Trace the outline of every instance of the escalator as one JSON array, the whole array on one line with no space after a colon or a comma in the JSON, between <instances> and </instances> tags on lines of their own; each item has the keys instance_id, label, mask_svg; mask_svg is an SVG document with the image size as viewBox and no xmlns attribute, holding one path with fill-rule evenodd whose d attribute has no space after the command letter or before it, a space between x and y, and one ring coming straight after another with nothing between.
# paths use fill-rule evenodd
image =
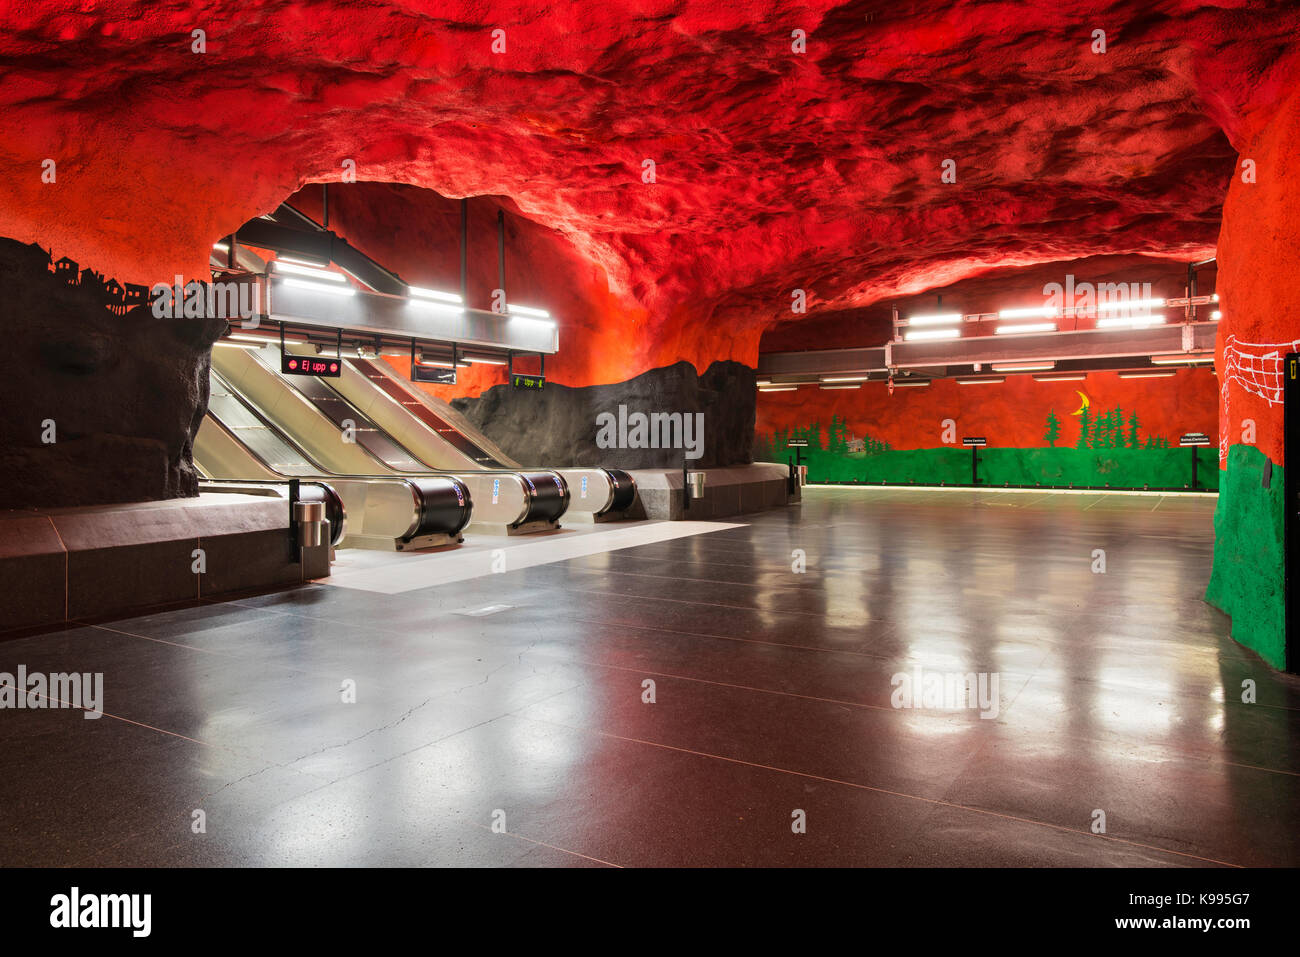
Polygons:
<instances>
[{"instance_id":1,"label":"escalator","mask_svg":"<svg viewBox=\"0 0 1300 957\"><path fill-rule=\"evenodd\" d=\"M472 495L462 482L446 475L417 475L395 478L339 473L322 466L289 439L213 367L208 411L195 440L194 455L195 465L211 483L279 484L294 478L319 480L337 493L345 513L337 523L330 517L337 545L390 548L401 550L434 547L457 543L472 514Z\"/></svg>"},{"instance_id":2,"label":"escalator","mask_svg":"<svg viewBox=\"0 0 1300 957\"><path fill-rule=\"evenodd\" d=\"M563 479L554 471L542 470L519 472L511 470L445 472L431 469L382 431L368 417L319 379L310 376L288 377L279 372L279 350L270 347L245 349L227 348L213 351L213 374L258 412L262 419L293 442L315 465L336 474L427 478L454 478L468 489L474 504L471 530L510 534L555 528L568 505L569 491Z\"/></svg>"},{"instance_id":3,"label":"escalator","mask_svg":"<svg viewBox=\"0 0 1300 957\"><path fill-rule=\"evenodd\" d=\"M438 408L435 400L409 387L384 362L361 359L344 359L341 377L319 385L336 392L364 414L424 464L438 468L469 468L486 469L519 468L498 450L484 449L484 439L471 435L452 410ZM637 492L632 477L622 470L599 468L564 468L552 470L563 476L572 493L568 515L590 518L621 514L633 504ZM302 354L310 347L300 347L289 351Z\"/></svg>"}]
</instances>

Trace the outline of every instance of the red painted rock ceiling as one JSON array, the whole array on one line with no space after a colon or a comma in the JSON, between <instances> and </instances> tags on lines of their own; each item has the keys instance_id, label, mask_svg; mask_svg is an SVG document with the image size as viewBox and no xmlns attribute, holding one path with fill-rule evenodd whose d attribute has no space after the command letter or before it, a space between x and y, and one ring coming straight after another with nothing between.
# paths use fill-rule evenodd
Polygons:
<instances>
[{"instance_id":1,"label":"red painted rock ceiling","mask_svg":"<svg viewBox=\"0 0 1300 957\"><path fill-rule=\"evenodd\" d=\"M738 3L578 0L550 5L450 1L435 3L4 3L0 10L0 235L41 243L127 281L205 275L209 243L311 182L339 181L344 160L355 160L357 179L418 185L448 197L493 195L560 236L594 271L590 291L606 321L598 350L616 333L623 345L578 378L619 378L678 358L755 360L761 330L789 314L790 290L808 290L811 317L949 284L986 270L1100 255L1151 255L1183 260L1212 253L1235 153L1264 129L1297 73L1295 4L1165 2L1117 4L1072 2ZM195 29L206 31L206 53L191 52ZM41 182L46 158L56 161L57 182ZM940 182L945 159L955 161L956 183ZM806 53L791 51L795 30L807 32ZM1096 30L1105 30L1106 53L1092 52ZM505 52L493 52L493 30L504 30ZM655 182L643 182L644 160L655 162Z\"/></svg>"}]
</instances>

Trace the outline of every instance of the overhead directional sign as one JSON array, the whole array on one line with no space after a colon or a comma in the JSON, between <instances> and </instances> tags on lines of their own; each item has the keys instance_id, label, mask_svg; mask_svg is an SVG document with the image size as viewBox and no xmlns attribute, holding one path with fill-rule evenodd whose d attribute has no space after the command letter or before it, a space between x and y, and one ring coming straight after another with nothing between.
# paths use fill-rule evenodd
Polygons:
<instances>
[{"instance_id":1,"label":"overhead directional sign","mask_svg":"<svg viewBox=\"0 0 1300 957\"><path fill-rule=\"evenodd\" d=\"M339 377L341 373L341 360L336 357L303 356L286 353L282 353L282 373L292 375L304 375L320 377Z\"/></svg>"},{"instance_id":2,"label":"overhead directional sign","mask_svg":"<svg viewBox=\"0 0 1300 957\"><path fill-rule=\"evenodd\" d=\"M987 441L985 437L963 437L962 442L963 446L970 447L982 447L987 445Z\"/></svg>"},{"instance_id":3,"label":"overhead directional sign","mask_svg":"<svg viewBox=\"0 0 1300 957\"><path fill-rule=\"evenodd\" d=\"M1211 440L1205 433L1188 433L1181 436L1179 446L1207 446L1211 444Z\"/></svg>"},{"instance_id":4,"label":"overhead directional sign","mask_svg":"<svg viewBox=\"0 0 1300 957\"><path fill-rule=\"evenodd\" d=\"M540 390L544 387L545 377L538 375L529 375L516 373L512 375L512 386L517 389L523 389Z\"/></svg>"},{"instance_id":5,"label":"overhead directional sign","mask_svg":"<svg viewBox=\"0 0 1300 957\"><path fill-rule=\"evenodd\" d=\"M787 448L806 448L809 442L805 439L790 439L787 443Z\"/></svg>"}]
</instances>

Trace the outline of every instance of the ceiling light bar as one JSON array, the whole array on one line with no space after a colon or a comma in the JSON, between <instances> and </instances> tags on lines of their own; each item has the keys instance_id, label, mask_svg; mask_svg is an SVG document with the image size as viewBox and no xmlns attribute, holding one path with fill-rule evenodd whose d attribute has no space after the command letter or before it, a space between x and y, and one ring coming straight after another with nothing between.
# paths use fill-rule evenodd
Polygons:
<instances>
[{"instance_id":1,"label":"ceiling light bar","mask_svg":"<svg viewBox=\"0 0 1300 957\"><path fill-rule=\"evenodd\" d=\"M960 313L951 313L947 314L932 314L908 317L906 323L910 326L928 326L948 324L960 322L964 316Z\"/></svg>"},{"instance_id":2,"label":"ceiling light bar","mask_svg":"<svg viewBox=\"0 0 1300 957\"><path fill-rule=\"evenodd\" d=\"M546 319L550 319L550 313L545 310L511 304L507 304L507 314L516 315L529 316Z\"/></svg>"},{"instance_id":3,"label":"ceiling light bar","mask_svg":"<svg viewBox=\"0 0 1300 957\"><path fill-rule=\"evenodd\" d=\"M1098 313L1140 309L1158 308L1166 306L1166 300L1162 298L1154 298L1142 300L1120 300L1099 304L1094 307L1094 311Z\"/></svg>"},{"instance_id":4,"label":"ceiling light bar","mask_svg":"<svg viewBox=\"0 0 1300 957\"><path fill-rule=\"evenodd\" d=\"M868 381L869 375L863 375L854 376L824 376L819 380L824 383L858 383Z\"/></svg>"},{"instance_id":5,"label":"ceiling light bar","mask_svg":"<svg viewBox=\"0 0 1300 957\"><path fill-rule=\"evenodd\" d=\"M328 261L324 263L307 259L297 258L288 254L277 253L276 258L272 261L278 263L284 263L300 265L311 267L320 268L324 265L328 265Z\"/></svg>"},{"instance_id":6,"label":"ceiling light bar","mask_svg":"<svg viewBox=\"0 0 1300 957\"><path fill-rule=\"evenodd\" d=\"M462 297L459 295L421 287L412 286L408 286L408 293L411 297L428 300L434 300L447 303L462 304L463 302Z\"/></svg>"},{"instance_id":7,"label":"ceiling light bar","mask_svg":"<svg viewBox=\"0 0 1300 957\"><path fill-rule=\"evenodd\" d=\"M1032 317L1053 318L1059 314L1057 307L1047 307L1031 307L1000 310L997 314L999 318L1028 318Z\"/></svg>"},{"instance_id":8,"label":"ceiling light bar","mask_svg":"<svg viewBox=\"0 0 1300 957\"><path fill-rule=\"evenodd\" d=\"M979 377L975 378L959 377L955 380L958 384L964 385L993 384L1003 383L1006 377L998 376L996 377Z\"/></svg>"},{"instance_id":9,"label":"ceiling light bar","mask_svg":"<svg viewBox=\"0 0 1300 957\"><path fill-rule=\"evenodd\" d=\"M1160 371L1122 371L1118 373L1120 378L1144 378L1171 377L1175 375L1175 370L1164 370Z\"/></svg>"},{"instance_id":10,"label":"ceiling light bar","mask_svg":"<svg viewBox=\"0 0 1300 957\"><path fill-rule=\"evenodd\" d=\"M1055 368L1055 361L1050 361L1038 362L1004 363L995 363L990 366L994 372L1027 372L1051 370Z\"/></svg>"},{"instance_id":11,"label":"ceiling light bar","mask_svg":"<svg viewBox=\"0 0 1300 957\"><path fill-rule=\"evenodd\" d=\"M1164 323L1166 318L1162 315L1156 316L1118 317L1101 318L1096 321L1096 328L1136 328Z\"/></svg>"},{"instance_id":12,"label":"ceiling light bar","mask_svg":"<svg viewBox=\"0 0 1300 957\"><path fill-rule=\"evenodd\" d=\"M1006 325L998 326L995 330L995 334L999 335L1014 334L1022 334L1054 332L1058 329L1056 323L1027 323L1029 324Z\"/></svg>"},{"instance_id":13,"label":"ceiling light bar","mask_svg":"<svg viewBox=\"0 0 1300 957\"><path fill-rule=\"evenodd\" d=\"M408 298L408 305L423 310L463 315L465 311L464 305L419 298Z\"/></svg>"},{"instance_id":14,"label":"ceiling light bar","mask_svg":"<svg viewBox=\"0 0 1300 957\"><path fill-rule=\"evenodd\" d=\"M1220 310L1213 310L1210 315L1210 321L1218 321L1222 318L1222 314Z\"/></svg>"},{"instance_id":15,"label":"ceiling light bar","mask_svg":"<svg viewBox=\"0 0 1300 957\"><path fill-rule=\"evenodd\" d=\"M450 360L446 360L426 358L423 353L417 351L416 362L417 365L441 368L454 368L453 364Z\"/></svg>"},{"instance_id":16,"label":"ceiling light bar","mask_svg":"<svg viewBox=\"0 0 1300 957\"><path fill-rule=\"evenodd\" d=\"M1044 382L1086 381L1086 373L1061 373L1050 375L1035 375L1032 377L1035 381Z\"/></svg>"},{"instance_id":17,"label":"ceiling light bar","mask_svg":"<svg viewBox=\"0 0 1300 957\"><path fill-rule=\"evenodd\" d=\"M507 360L477 356L463 356L461 361L474 364L481 364L501 366L507 365Z\"/></svg>"},{"instance_id":18,"label":"ceiling light bar","mask_svg":"<svg viewBox=\"0 0 1300 957\"><path fill-rule=\"evenodd\" d=\"M1151 356L1150 361L1156 365L1185 365L1211 363L1215 360L1212 354L1176 354L1170 355Z\"/></svg>"},{"instance_id":19,"label":"ceiling light bar","mask_svg":"<svg viewBox=\"0 0 1300 957\"><path fill-rule=\"evenodd\" d=\"M955 339L960 338L960 329L954 328L949 329L936 329L909 331L903 336L906 341L921 340Z\"/></svg>"},{"instance_id":20,"label":"ceiling light bar","mask_svg":"<svg viewBox=\"0 0 1300 957\"><path fill-rule=\"evenodd\" d=\"M892 385L896 388L901 387L926 387L931 384L931 380L894 380Z\"/></svg>"},{"instance_id":21,"label":"ceiling light bar","mask_svg":"<svg viewBox=\"0 0 1300 957\"><path fill-rule=\"evenodd\" d=\"M861 388L860 382L859 384L823 384L819 387L824 390L855 390Z\"/></svg>"},{"instance_id":22,"label":"ceiling light bar","mask_svg":"<svg viewBox=\"0 0 1300 957\"><path fill-rule=\"evenodd\" d=\"M335 283L346 283L346 279L341 273L312 267L283 260L274 260L271 264L277 273L281 273Z\"/></svg>"},{"instance_id":23,"label":"ceiling light bar","mask_svg":"<svg viewBox=\"0 0 1300 957\"><path fill-rule=\"evenodd\" d=\"M286 285L322 293L344 296L353 296L356 290L351 286L346 284L342 286L289 277L284 277L280 280Z\"/></svg>"},{"instance_id":24,"label":"ceiling light bar","mask_svg":"<svg viewBox=\"0 0 1300 957\"><path fill-rule=\"evenodd\" d=\"M774 386L760 387L759 392L777 392L794 391L798 389L798 385L780 385L778 386Z\"/></svg>"}]
</instances>

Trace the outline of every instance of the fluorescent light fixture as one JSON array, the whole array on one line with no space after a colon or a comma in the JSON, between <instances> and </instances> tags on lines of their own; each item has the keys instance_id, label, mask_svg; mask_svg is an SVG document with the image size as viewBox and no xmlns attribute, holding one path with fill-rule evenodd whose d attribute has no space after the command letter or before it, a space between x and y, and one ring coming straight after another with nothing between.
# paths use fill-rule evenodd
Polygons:
<instances>
[{"instance_id":1,"label":"fluorescent light fixture","mask_svg":"<svg viewBox=\"0 0 1300 957\"><path fill-rule=\"evenodd\" d=\"M988 384L996 384L1005 382L1005 378L1001 376L995 377L980 377L976 378L960 377L956 378L957 383L963 385Z\"/></svg>"},{"instance_id":2,"label":"fluorescent light fixture","mask_svg":"<svg viewBox=\"0 0 1300 957\"><path fill-rule=\"evenodd\" d=\"M443 360L426 358L421 354L417 354L416 364L422 366L441 368L453 368L452 362L448 360Z\"/></svg>"},{"instance_id":3,"label":"fluorescent light fixture","mask_svg":"<svg viewBox=\"0 0 1300 957\"><path fill-rule=\"evenodd\" d=\"M429 299L415 298L409 298L407 301L409 306L424 310L451 314L462 315L465 311L463 305L449 302L435 301Z\"/></svg>"},{"instance_id":4,"label":"fluorescent light fixture","mask_svg":"<svg viewBox=\"0 0 1300 957\"><path fill-rule=\"evenodd\" d=\"M1140 309L1158 308L1165 306L1165 300L1160 298L1141 300L1118 300L1096 305L1094 311L1098 313Z\"/></svg>"},{"instance_id":5,"label":"fluorescent light fixture","mask_svg":"<svg viewBox=\"0 0 1300 957\"><path fill-rule=\"evenodd\" d=\"M308 259L297 258L286 254L277 254L276 259L272 262L293 264L319 268L324 265L328 265L328 260L324 263L322 263Z\"/></svg>"},{"instance_id":6,"label":"fluorescent light fixture","mask_svg":"<svg viewBox=\"0 0 1300 957\"><path fill-rule=\"evenodd\" d=\"M492 365L503 366L507 365L507 360L476 356L464 356L461 360L467 363Z\"/></svg>"},{"instance_id":7,"label":"fluorescent light fixture","mask_svg":"<svg viewBox=\"0 0 1300 957\"><path fill-rule=\"evenodd\" d=\"M1222 315L1221 310L1213 310L1210 315L1210 319L1213 321L1217 321L1221 319Z\"/></svg>"},{"instance_id":8,"label":"fluorescent light fixture","mask_svg":"<svg viewBox=\"0 0 1300 957\"><path fill-rule=\"evenodd\" d=\"M824 383L859 383L869 380L869 375L861 375L859 376L824 376L819 380Z\"/></svg>"},{"instance_id":9,"label":"fluorescent light fixture","mask_svg":"<svg viewBox=\"0 0 1300 957\"><path fill-rule=\"evenodd\" d=\"M1010 334L1020 334L1053 332L1057 330L1057 325L1053 323L1028 323L1015 325L1000 325L995 330L995 334L999 335Z\"/></svg>"},{"instance_id":10,"label":"fluorescent light fixture","mask_svg":"<svg viewBox=\"0 0 1300 957\"><path fill-rule=\"evenodd\" d=\"M772 380L768 379L756 379L756 385L760 387L773 385Z\"/></svg>"},{"instance_id":11,"label":"fluorescent light fixture","mask_svg":"<svg viewBox=\"0 0 1300 957\"><path fill-rule=\"evenodd\" d=\"M760 388L758 391L763 392L776 392L795 391L799 387L796 385L781 385L779 386L769 386Z\"/></svg>"},{"instance_id":12,"label":"fluorescent light fixture","mask_svg":"<svg viewBox=\"0 0 1300 957\"><path fill-rule=\"evenodd\" d=\"M1171 377L1175 375L1175 370L1164 370L1160 371L1122 371L1118 373L1120 378L1144 378Z\"/></svg>"},{"instance_id":13,"label":"fluorescent light fixture","mask_svg":"<svg viewBox=\"0 0 1300 957\"><path fill-rule=\"evenodd\" d=\"M1043 382L1086 381L1086 373L1061 373L1050 375L1034 375L1032 378L1036 381Z\"/></svg>"},{"instance_id":14,"label":"fluorescent light fixture","mask_svg":"<svg viewBox=\"0 0 1300 957\"><path fill-rule=\"evenodd\" d=\"M994 372L1027 372L1051 370L1056 366L1054 361L1048 360L1039 362L1003 363L995 363L990 366Z\"/></svg>"},{"instance_id":15,"label":"fluorescent light fixture","mask_svg":"<svg viewBox=\"0 0 1300 957\"><path fill-rule=\"evenodd\" d=\"M507 315L514 315L531 316L546 319L550 318L550 313L545 310L511 304L507 304Z\"/></svg>"},{"instance_id":16,"label":"fluorescent light fixture","mask_svg":"<svg viewBox=\"0 0 1300 957\"><path fill-rule=\"evenodd\" d=\"M895 379L893 383L895 388L902 387L926 387L931 384L930 380L899 380Z\"/></svg>"},{"instance_id":17,"label":"fluorescent light fixture","mask_svg":"<svg viewBox=\"0 0 1300 957\"><path fill-rule=\"evenodd\" d=\"M243 343L250 343L259 345L278 344L278 336L261 336L244 333L232 333L219 341L231 341ZM305 344L308 340L303 337L286 336L283 341L287 344Z\"/></svg>"},{"instance_id":18,"label":"fluorescent light fixture","mask_svg":"<svg viewBox=\"0 0 1300 957\"><path fill-rule=\"evenodd\" d=\"M851 390L860 389L860 384L823 384L819 387L824 390Z\"/></svg>"},{"instance_id":19,"label":"fluorescent light fixture","mask_svg":"<svg viewBox=\"0 0 1300 957\"><path fill-rule=\"evenodd\" d=\"M507 317L508 322L515 326L525 325L535 327L542 327L547 329L553 331L557 328L555 321L550 319L543 319L527 317L519 315L513 315Z\"/></svg>"},{"instance_id":20,"label":"fluorescent light fixture","mask_svg":"<svg viewBox=\"0 0 1300 957\"><path fill-rule=\"evenodd\" d=\"M1216 293L1212 294L1212 301L1217 303L1219 300L1219 296L1216 291Z\"/></svg>"},{"instance_id":21,"label":"fluorescent light fixture","mask_svg":"<svg viewBox=\"0 0 1300 957\"><path fill-rule=\"evenodd\" d=\"M998 318L1024 318L1035 317L1052 318L1056 316L1059 310L1055 307L1045 306L1043 307L1031 307L1007 309L998 312Z\"/></svg>"},{"instance_id":22,"label":"fluorescent light fixture","mask_svg":"<svg viewBox=\"0 0 1300 957\"><path fill-rule=\"evenodd\" d=\"M932 314L908 317L907 322L908 326L923 326L949 324L962 321L963 316L959 313L951 313L947 314Z\"/></svg>"},{"instance_id":23,"label":"fluorescent light fixture","mask_svg":"<svg viewBox=\"0 0 1300 957\"><path fill-rule=\"evenodd\" d=\"M905 341L922 340L956 339L960 337L960 329L954 328L950 329L938 329L909 331L905 333L904 337Z\"/></svg>"},{"instance_id":24,"label":"fluorescent light fixture","mask_svg":"<svg viewBox=\"0 0 1300 957\"><path fill-rule=\"evenodd\" d=\"M436 300L441 302L461 304L463 301L460 295L414 286L408 286L408 293L411 297L428 300Z\"/></svg>"},{"instance_id":25,"label":"fluorescent light fixture","mask_svg":"<svg viewBox=\"0 0 1300 957\"><path fill-rule=\"evenodd\" d=\"M220 241L213 244L213 249L224 251L228 251L229 247L227 243Z\"/></svg>"},{"instance_id":26,"label":"fluorescent light fixture","mask_svg":"<svg viewBox=\"0 0 1300 957\"><path fill-rule=\"evenodd\" d=\"M289 277L284 277L280 280L286 285L309 290L320 293L344 296L352 296L356 293L352 286L346 284L342 286Z\"/></svg>"},{"instance_id":27,"label":"fluorescent light fixture","mask_svg":"<svg viewBox=\"0 0 1300 957\"><path fill-rule=\"evenodd\" d=\"M1150 361L1155 365L1177 365L1210 363L1214 361L1214 356L1210 354L1195 355L1191 354L1175 354L1169 355L1151 356Z\"/></svg>"},{"instance_id":28,"label":"fluorescent light fixture","mask_svg":"<svg viewBox=\"0 0 1300 957\"><path fill-rule=\"evenodd\" d=\"M274 260L271 264L277 273L281 273L335 283L346 283L346 279L341 273L299 264L282 260Z\"/></svg>"},{"instance_id":29,"label":"fluorescent light fixture","mask_svg":"<svg viewBox=\"0 0 1300 957\"><path fill-rule=\"evenodd\" d=\"M1136 328L1164 323L1166 318L1162 315L1152 315L1148 316L1126 317L1112 317L1097 319L1095 328Z\"/></svg>"}]
</instances>

